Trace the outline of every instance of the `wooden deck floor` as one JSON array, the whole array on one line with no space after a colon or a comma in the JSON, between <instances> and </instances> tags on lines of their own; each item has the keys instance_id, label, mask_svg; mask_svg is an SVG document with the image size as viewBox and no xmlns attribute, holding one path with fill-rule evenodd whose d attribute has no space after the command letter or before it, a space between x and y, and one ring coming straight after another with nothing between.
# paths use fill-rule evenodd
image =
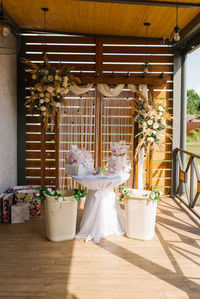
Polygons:
<instances>
[{"instance_id":1,"label":"wooden deck floor","mask_svg":"<svg viewBox=\"0 0 200 299\"><path fill-rule=\"evenodd\" d=\"M21 299L38 298L61 299L106 299L175 298L200 298L200 228L197 220L171 199L166 198L159 204L157 215L156 235L152 241L142 241L114 236L102 241L99 245L91 243L85 243L81 240L56 243L48 241L45 237L44 218L31 220L25 224L0 225L0 298Z\"/></svg>"}]
</instances>

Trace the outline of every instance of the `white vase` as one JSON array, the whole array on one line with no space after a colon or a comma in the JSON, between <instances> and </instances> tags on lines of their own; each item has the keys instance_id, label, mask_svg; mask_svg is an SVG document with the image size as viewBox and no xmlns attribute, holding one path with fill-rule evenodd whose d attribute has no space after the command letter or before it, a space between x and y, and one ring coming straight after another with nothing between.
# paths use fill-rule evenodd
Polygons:
<instances>
[{"instance_id":1,"label":"white vase","mask_svg":"<svg viewBox=\"0 0 200 299\"><path fill-rule=\"evenodd\" d=\"M157 201L150 200L147 198L142 197L143 194L150 194L151 191L144 191L134 190L139 192L137 196L137 192L134 192L134 195L129 195L125 205L126 217L126 233L127 237L132 238L144 240L149 240L153 238L154 237L155 229L156 213L157 205Z\"/></svg>"},{"instance_id":2,"label":"white vase","mask_svg":"<svg viewBox=\"0 0 200 299\"><path fill-rule=\"evenodd\" d=\"M55 197L45 195L45 206L46 228L46 234L48 239L55 242L59 241L70 240L74 239L76 231L77 208L77 202L74 198L73 196L68 196L64 197L65 200L61 202L55 200Z\"/></svg>"}]
</instances>

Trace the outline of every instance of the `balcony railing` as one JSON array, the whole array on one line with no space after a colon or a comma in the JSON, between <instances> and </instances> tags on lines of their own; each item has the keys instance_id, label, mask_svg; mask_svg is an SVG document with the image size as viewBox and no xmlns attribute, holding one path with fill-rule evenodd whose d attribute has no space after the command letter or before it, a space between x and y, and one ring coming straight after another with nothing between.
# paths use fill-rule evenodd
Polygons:
<instances>
[{"instance_id":1,"label":"balcony railing","mask_svg":"<svg viewBox=\"0 0 200 299\"><path fill-rule=\"evenodd\" d=\"M200 219L200 155L191 153L191 152L178 148L176 148L173 153L173 196L178 198L182 202Z\"/></svg>"}]
</instances>

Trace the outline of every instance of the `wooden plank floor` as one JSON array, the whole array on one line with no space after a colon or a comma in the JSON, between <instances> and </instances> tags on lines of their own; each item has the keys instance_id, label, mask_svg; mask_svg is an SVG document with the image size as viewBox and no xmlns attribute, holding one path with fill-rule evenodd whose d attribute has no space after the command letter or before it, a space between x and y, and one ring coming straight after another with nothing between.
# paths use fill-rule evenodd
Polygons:
<instances>
[{"instance_id":1,"label":"wooden plank floor","mask_svg":"<svg viewBox=\"0 0 200 299\"><path fill-rule=\"evenodd\" d=\"M175 298L200 298L200 229L198 219L185 212L184 207L179 206L171 198L165 198L159 205L157 214L156 235L152 241L144 241L129 239L123 236L113 236L101 241L100 244L85 243L81 240L55 243L48 241L45 237L44 217L32 220L24 224L0 225L0 298L21 299L39 298L60 299L106 299Z\"/></svg>"}]
</instances>

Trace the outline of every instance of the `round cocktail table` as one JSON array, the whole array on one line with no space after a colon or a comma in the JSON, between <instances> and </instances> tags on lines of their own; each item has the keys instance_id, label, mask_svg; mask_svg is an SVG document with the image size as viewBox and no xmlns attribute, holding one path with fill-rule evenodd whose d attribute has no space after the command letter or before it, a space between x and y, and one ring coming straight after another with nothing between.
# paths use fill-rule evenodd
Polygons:
<instances>
[{"instance_id":1,"label":"round cocktail table","mask_svg":"<svg viewBox=\"0 0 200 299\"><path fill-rule=\"evenodd\" d=\"M85 176L72 176L73 179L83 186L87 187L88 191L83 214L80 225L80 229L75 238L84 238L87 242L91 240L98 243L102 237L105 238L110 235L121 235L125 233L125 220L115 194L113 188L118 186L126 182L130 175L127 173L123 174L115 174L108 176L91 175Z\"/></svg>"}]
</instances>

